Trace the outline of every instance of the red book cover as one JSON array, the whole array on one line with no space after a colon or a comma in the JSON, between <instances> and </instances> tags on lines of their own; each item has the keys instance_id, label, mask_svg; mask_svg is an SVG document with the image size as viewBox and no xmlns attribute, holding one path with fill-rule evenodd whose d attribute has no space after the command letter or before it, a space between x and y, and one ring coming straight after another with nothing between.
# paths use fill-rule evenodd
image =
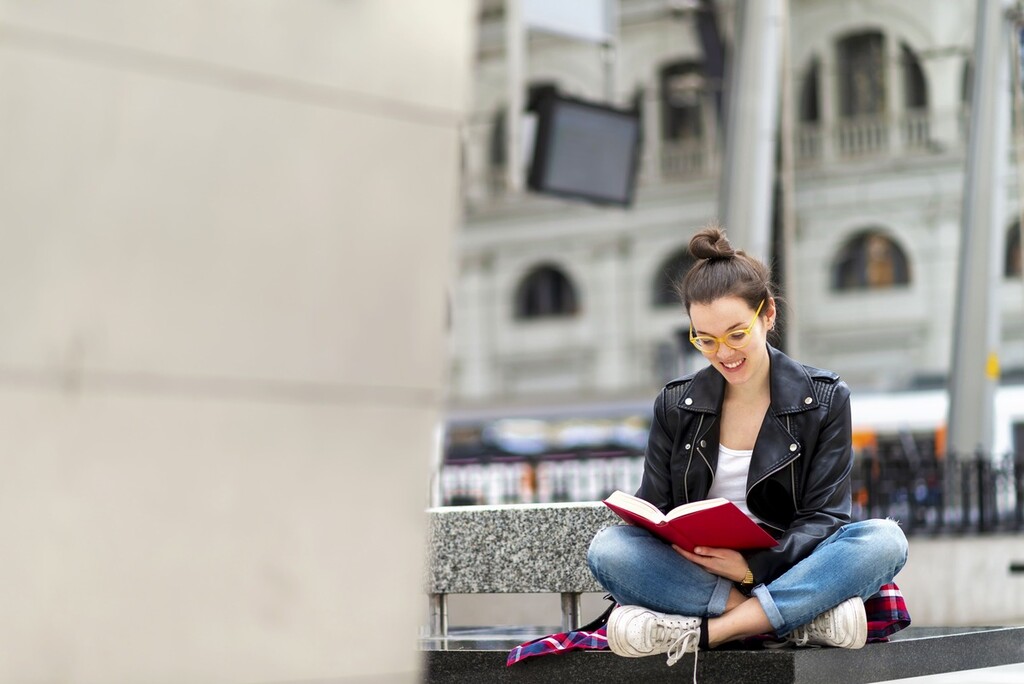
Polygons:
<instances>
[{"instance_id":1,"label":"red book cover","mask_svg":"<svg viewBox=\"0 0 1024 684\"><path fill-rule=\"evenodd\" d=\"M675 544L691 552L695 546L703 546L741 550L774 547L779 543L769 534L741 511L736 505L724 498L710 499L682 505L664 514L651 503L621 491L616 491L604 500L605 504L626 522L645 528L668 543Z\"/></svg>"}]
</instances>

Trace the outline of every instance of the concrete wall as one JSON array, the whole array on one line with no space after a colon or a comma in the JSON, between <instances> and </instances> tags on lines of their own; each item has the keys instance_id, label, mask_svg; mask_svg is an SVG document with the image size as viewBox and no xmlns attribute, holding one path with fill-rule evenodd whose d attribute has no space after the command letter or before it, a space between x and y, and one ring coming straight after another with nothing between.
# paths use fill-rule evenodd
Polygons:
<instances>
[{"instance_id":1,"label":"concrete wall","mask_svg":"<svg viewBox=\"0 0 1024 684\"><path fill-rule=\"evenodd\" d=\"M427 472L442 393L445 305L452 234L458 222L458 129L468 84L472 26L471 0L437 3L372 0L122 2L0 1L0 502L0 682L75 682L414 681ZM375 504L389 533L362 524Z\"/></svg>"},{"instance_id":2,"label":"concrete wall","mask_svg":"<svg viewBox=\"0 0 1024 684\"><path fill-rule=\"evenodd\" d=\"M1024 574L1009 574L1010 563L1024 563L1024 535L994 535L980 538L946 539L911 539L910 558L897 580L904 594L916 625L1024 625Z\"/></svg>"}]
</instances>

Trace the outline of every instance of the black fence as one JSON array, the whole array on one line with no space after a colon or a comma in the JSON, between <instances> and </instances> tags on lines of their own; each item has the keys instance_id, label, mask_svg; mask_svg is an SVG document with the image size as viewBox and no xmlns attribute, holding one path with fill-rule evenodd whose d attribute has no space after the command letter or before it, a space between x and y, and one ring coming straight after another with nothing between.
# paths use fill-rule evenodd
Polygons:
<instances>
[{"instance_id":1,"label":"black fence","mask_svg":"<svg viewBox=\"0 0 1024 684\"><path fill-rule=\"evenodd\" d=\"M878 453L868 449L859 455L853 473L854 519L890 517L898 520L906 533L925 535L1024 531L1024 458L1021 454L998 456L979 453L964 455L939 455L932 453Z\"/></svg>"},{"instance_id":2,"label":"black fence","mask_svg":"<svg viewBox=\"0 0 1024 684\"><path fill-rule=\"evenodd\" d=\"M919 444L908 439L900 443L883 443L879 449L867 448L856 453L852 475L853 519L895 518L908 535L956 535L1024 531L1024 453L995 456L984 454L951 455L937 454L930 444ZM441 505L492 504L601 500L616 489L635 492L643 467L643 456L633 452L577 453L573 452L532 457L491 457L447 462L440 474L440 501Z\"/></svg>"}]
</instances>

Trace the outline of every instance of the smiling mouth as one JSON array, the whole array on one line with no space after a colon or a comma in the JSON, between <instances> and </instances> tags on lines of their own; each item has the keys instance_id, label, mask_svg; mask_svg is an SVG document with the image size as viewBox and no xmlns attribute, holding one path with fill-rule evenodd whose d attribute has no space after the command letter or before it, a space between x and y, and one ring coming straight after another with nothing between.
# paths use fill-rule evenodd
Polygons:
<instances>
[{"instance_id":1,"label":"smiling mouth","mask_svg":"<svg viewBox=\"0 0 1024 684\"><path fill-rule=\"evenodd\" d=\"M722 363L723 367L729 370L733 370L739 367L746 359L740 359L736 361L728 363Z\"/></svg>"}]
</instances>

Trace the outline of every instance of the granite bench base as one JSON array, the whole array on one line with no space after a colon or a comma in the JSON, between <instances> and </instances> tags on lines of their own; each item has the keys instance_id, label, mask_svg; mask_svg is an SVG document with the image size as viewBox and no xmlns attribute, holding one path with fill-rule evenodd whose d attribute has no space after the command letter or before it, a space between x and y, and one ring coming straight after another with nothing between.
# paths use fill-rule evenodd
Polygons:
<instances>
[{"instance_id":1,"label":"granite bench base","mask_svg":"<svg viewBox=\"0 0 1024 684\"><path fill-rule=\"evenodd\" d=\"M622 522L601 502L452 507L428 509L429 529L426 592L430 598L430 628L432 636L445 636L449 622L446 595L453 594L519 593L560 595L564 623L556 631L568 631L581 625L580 597L583 593L604 591L587 567L586 554L590 541L600 529Z\"/></svg>"},{"instance_id":2,"label":"granite bench base","mask_svg":"<svg viewBox=\"0 0 1024 684\"><path fill-rule=\"evenodd\" d=\"M943 628L911 627L894 635L888 643L870 644L859 650L819 648L733 649L702 652L698 656L697 675L700 684L733 684L737 682L773 684L859 684L1024 662L1024 627L983 627ZM629 681L650 683L690 681L694 656L690 653L670 669L663 655L636 659L618 657L608 651L580 651L537 657L506 668L505 661L509 650L520 643L557 630L553 628L453 628L448 638L423 638L419 644L424 657L424 681L430 683L511 683L522 684L583 681L594 684Z\"/></svg>"}]
</instances>

